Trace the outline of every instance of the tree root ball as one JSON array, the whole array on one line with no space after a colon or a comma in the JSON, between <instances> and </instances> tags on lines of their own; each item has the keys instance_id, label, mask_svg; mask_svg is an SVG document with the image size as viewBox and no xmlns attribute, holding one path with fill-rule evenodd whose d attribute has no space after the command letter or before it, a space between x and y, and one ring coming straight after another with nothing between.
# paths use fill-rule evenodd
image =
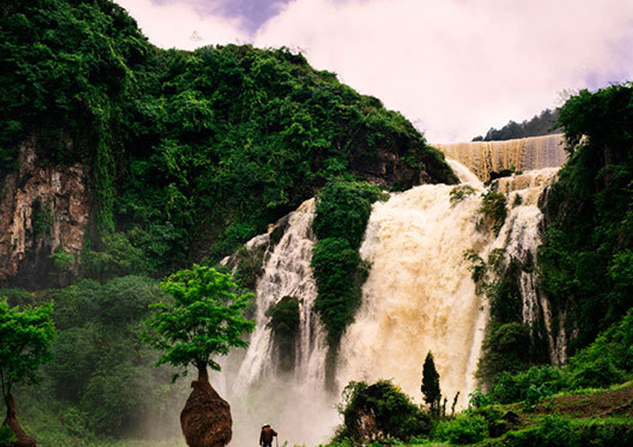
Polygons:
<instances>
[{"instance_id":1,"label":"tree root ball","mask_svg":"<svg viewBox=\"0 0 633 447\"><path fill-rule=\"evenodd\" d=\"M208 381L192 381L193 391L189 397L181 414L181 427L187 443L189 447L223 447L229 443L232 438L232 421L229 404L219 396Z\"/></svg>"}]
</instances>

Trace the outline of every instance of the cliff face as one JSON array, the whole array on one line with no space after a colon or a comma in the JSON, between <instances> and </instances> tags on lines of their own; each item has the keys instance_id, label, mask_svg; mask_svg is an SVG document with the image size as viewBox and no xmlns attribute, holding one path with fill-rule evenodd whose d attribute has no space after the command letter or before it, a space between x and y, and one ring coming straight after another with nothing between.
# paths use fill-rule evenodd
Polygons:
<instances>
[{"instance_id":1,"label":"cliff face","mask_svg":"<svg viewBox=\"0 0 633 447\"><path fill-rule=\"evenodd\" d=\"M66 256L66 260L59 260L64 264L60 270L55 266L51 255L63 251L71 255L77 255L83 248L84 236L89 219L91 207L87 187L87 168L83 165L61 166L42 162L37 155L37 140L32 138L22 143L20 151L20 171L9 174L2 182L0 192L0 282L8 285L32 288L46 286L56 282L64 282L62 271L73 273L76 268L76 257Z\"/></svg>"}]
</instances>

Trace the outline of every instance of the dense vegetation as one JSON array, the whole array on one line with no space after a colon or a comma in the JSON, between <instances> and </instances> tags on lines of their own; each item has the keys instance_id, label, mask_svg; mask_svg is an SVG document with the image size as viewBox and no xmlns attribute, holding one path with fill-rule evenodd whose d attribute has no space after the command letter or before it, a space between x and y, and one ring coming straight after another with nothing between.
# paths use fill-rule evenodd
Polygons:
<instances>
[{"instance_id":1,"label":"dense vegetation","mask_svg":"<svg viewBox=\"0 0 633 447\"><path fill-rule=\"evenodd\" d=\"M419 180L415 173L424 172L429 181L455 180L440 153L427 146L422 136L400 114L385 110L378 99L360 95L338 81L333 73L313 70L302 56L286 50L261 50L246 46L205 47L193 52L160 50L150 45L124 10L108 0L29 0L4 6L0 11L0 169L4 173L16 167L20 143L33 137L42 160L65 164L86 161L90 167L95 229L88 254L101 253L112 264L99 267L116 272L163 275L205 257L215 261L314 194L329 180L354 170L361 179L386 151L400 157L411 174L393 181L394 188L407 188ZM94 274L88 260L83 261L85 276Z\"/></svg>"},{"instance_id":2,"label":"dense vegetation","mask_svg":"<svg viewBox=\"0 0 633 447\"><path fill-rule=\"evenodd\" d=\"M295 363L296 352L295 348L300 328L300 322L301 318L300 311L300 304L298 298L291 296L283 296L277 303L273 305L266 311L266 315L270 318L268 325L271 329L278 349L279 357L279 367L281 371L291 371Z\"/></svg>"},{"instance_id":3,"label":"dense vegetation","mask_svg":"<svg viewBox=\"0 0 633 447\"><path fill-rule=\"evenodd\" d=\"M559 321L560 329L565 329L568 334L577 334L571 341L571 352L588 345L599 332L618 322L633 305L633 84L612 86L594 93L583 91L571 98L560 110L560 121L565 130L570 160L560 172L559 181L549 191L546 208L547 228L544 243L539 252L538 261L541 281L547 295L563 318Z\"/></svg>"},{"instance_id":4,"label":"dense vegetation","mask_svg":"<svg viewBox=\"0 0 633 447\"><path fill-rule=\"evenodd\" d=\"M389 197L377 187L364 183L338 180L327 185L317 197L316 212L312 227L318 239L313 250L311 263L318 290L318 295L313 308L319 315L326 328L329 347L326 369L327 382L331 385L333 381L334 365L341 337L349 324L353 321L355 312L360 304L362 295L362 286L368 276L368 267L358 253L371 212L372 202Z\"/></svg>"},{"instance_id":5,"label":"dense vegetation","mask_svg":"<svg viewBox=\"0 0 633 447\"><path fill-rule=\"evenodd\" d=\"M497 141L514 139L545 135L562 132L558 121L559 109L551 110L547 109L529 120L525 120L520 123L511 121L500 129L490 128L485 136L477 136L471 141Z\"/></svg>"},{"instance_id":6,"label":"dense vegetation","mask_svg":"<svg viewBox=\"0 0 633 447\"><path fill-rule=\"evenodd\" d=\"M23 307L53 302L53 318L58 335L52 344L53 362L42 370L42 383L33 388L17 388L18 416L27 433L34 436L44 445L68 445L69 439L81 446L98 436L170 436L179 431L173 401L184 401L189 388L187 383L178 387L169 384L174 370L154 367L159 355L140 340L140 336L144 329L143 321L148 315L150 304L162 299L162 293L156 280L137 276L127 276L108 281L102 285L92 280L81 280L72 286L33 293L8 289L1 290L0 294L7 297L10 305Z\"/></svg>"},{"instance_id":7,"label":"dense vegetation","mask_svg":"<svg viewBox=\"0 0 633 447\"><path fill-rule=\"evenodd\" d=\"M326 186L317 197L316 212L312 227L318 239L313 251L312 264L318 289L318 295L314 308L320 315L326 327L330 344L335 345L340 339L347 325L351 323L356 307L360 304L361 288L367 272L358 252L371 211L371 204L377 200L386 198L379 188L363 183L345 182L339 181Z\"/></svg>"}]
</instances>

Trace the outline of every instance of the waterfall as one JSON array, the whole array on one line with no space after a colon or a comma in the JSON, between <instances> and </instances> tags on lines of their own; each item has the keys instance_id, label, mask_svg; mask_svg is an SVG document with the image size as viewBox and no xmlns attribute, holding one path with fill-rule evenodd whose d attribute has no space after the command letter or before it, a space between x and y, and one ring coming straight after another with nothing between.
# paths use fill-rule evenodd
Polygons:
<instances>
[{"instance_id":1,"label":"waterfall","mask_svg":"<svg viewBox=\"0 0 633 447\"><path fill-rule=\"evenodd\" d=\"M325 360L327 352L326 335L318 316L312 309L317 291L310 264L315 238L311 228L316 202L312 199L305 202L294 212L289 215L282 237L274 247L271 241L271 232L254 238L245 245L249 251L268 247L264 258L263 273L256 286L256 328L250 339L250 345L245 354L235 353L225 362L222 375L225 379L222 389L232 405L235 422L235 435L232 445L241 446L256 442L261 424L268 422L280 432L281 442L286 439L292 444L315 445L329 436L338 420L334 407L337 397L325 392ZM300 326L295 348L295 359L294 370L290 373L282 373L277 367L278 354L268 323L267 310L285 296L298 297L300 310Z\"/></svg>"},{"instance_id":2,"label":"waterfall","mask_svg":"<svg viewBox=\"0 0 633 447\"><path fill-rule=\"evenodd\" d=\"M474 376L483 338L487 316L484 297L476 294L468 263L462 254L468 249L482 250L491 243L493 237L477 230L480 199L478 195L470 196L454 207L450 203L451 185L423 185L393 196L388 202L375 204L360 252L371 264L371 270L363 290L363 303L354 323L350 326L342 342L339 376L342 385L351 380L373 381L388 377L419 402L422 366L428 351L432 351L441 380L442 394L452 400L457 392L461 392L460 402L466 402L467 394L475 388Z\"/></svg>"},{"instance_id":3,"label":"waterfall","mask_svg":"<svg viewBox=\"0 0 633 447\"><path fill-rule=\"evenodd\" d=\"M562 134L544 136L502 141L438 144L434 145L449 158L458 161L464 165L481 180L489 180L491 172L497 172L514 167L518 171L538 170L549 167L559 167L568 159L563 145L564 139Z\"/></svg>"},{"instance_id":4,"label":"waterfall","mask_svg":"<svg viewBox=\"0 0 633 447\"><path fill-rule=\"evenodd\" d=\"M523 266L534 262L541 239L539 231L542 215L537 205L543 190L555 179L556 167L530 171L493 181L489 188L507 195L508 216L497 237L484 224L480 211L484 186L479 178L457 161L448 161L462 182L470 184L475 192L456 203L451 203L452 185L423 185L401 193L393 193L388 201L374 204L359 254L372 265L364 287L361 307L342 339L336 370L336 383L340 392L349 381L391 379L416 401L421 402L420 387L423 363L428 351L433 351L443 394L450 402L459 391L458 409L468 404L468 395L477 385L475 375L489 316L487 298L477 292L464 251L473 249L485 260L494 249L503 249L506 257L518 259ZM327 350L325 331L312 307L318 291L309 265L315 240L311 227L315 206L314 200L308 200L284 220L281 238L275 245L274 228L245 244L249 251L265 250L263 273L257 283L257 325L246 353L233 353L224 361L219 388L231 403L235 423L233 445L240 446L254 442L261 424L269 422L280 432L280 443L314 445L326 441L340 421L334 406L340 399L340 393L330 394L325 389L325 362ZM287 294L300 300L301 320L294 367L291 372L283 372L277 366L278 351L269 328L266 311ZM551 314L546 297L539 293L532 271L524 268L518 278L523 302L522 320L527 324L542 322L553 361L564 358L564 333L553 336ZM517 148L518 158L506 161L523 169L535 160L553 160L545 154L525 158ZM546 147L545 143L523 143L527 147ZM487 172L502 166L486 162ZM555 141L557 137L541 137L539 141ZM504 149L508 157L513 151Z\"/></svg>"},{"instance_id":5,"label":"waterfall","mask_svg":"<svg viewBox=\"0 0 633 447\"><path fill-rule=\"evenodd\" d=\"M451 185L423 185L393 196L388 202L375 204L360 251L363 258L371 262L371 270L363 290L363 303L354 322L347 331L342 343L338 377L341 387L350 380L374 381L383 378L391 378L408 394L419 401L422 365L428 351L433 352L443 394L450 402L459 391L458 409L468 404L468 394L476 388L475 375L488 316L486 298L476 292L464 251L474 249L484 260L493 249L504 248L507 255L526 263L536 258L536 251L541 242L539 230L542 214L537 205L538 196L554 177L557 170L534 171L515 178L501 179L499 187L509 196L509 214L498 236L480 228L481 184L475 180L455 162L450 162L462 180L470 178L477 192L453 206L450 202ZM519 280L523 301L523 321L531 325L542 313L544 296L539 297L533 274L522 270ZM512 207L513 196L520 197Z\"/></svg>"},{"instance_id":6,"label":"waterfall","mask_svg":"<svg viewBox=\"0 0 633 447\"><path fill-rule=\"evenodd\" d=\"M275 358L271 329L267 327L268 319L265 312L285 296L292 296L299 299L300 315L300 327L296 350L296 365L294 377L298 383L309 383L319 386L325 381L324 372L314 364L324 363L327 347L320 321L312 309L317 293L316 284L311 271L311 255L315 239L311 228L315 207L314 198L303 203L289 218L288 227L281 239L267 258L263 270L263 275L257 283L256 293L257 301L256 328L251 338L249 349L238 373L235 388L240 391L257 380L275 373L275 364L271 360ZM252 244L261 243L261 240L254 240Z\"/></svg>"}]
</instances>

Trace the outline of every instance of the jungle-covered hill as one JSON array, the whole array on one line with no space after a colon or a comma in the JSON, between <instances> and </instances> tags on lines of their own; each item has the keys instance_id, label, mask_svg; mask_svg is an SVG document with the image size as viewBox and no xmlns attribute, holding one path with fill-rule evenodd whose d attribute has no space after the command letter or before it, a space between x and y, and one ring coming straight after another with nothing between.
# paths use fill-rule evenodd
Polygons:
<instances>
[{"instance_id":1,"label":"jungle-covered hill","mask_svg":"<svg viewBox=\"0 0 633 447\"><path fill-rule=\"evenodd\" d=\"M442 158L400 113L385 110L378 99L361 95L337 81L335 73L313 70L302 55L284 49L264 50L245 45L209 46L192 52L159 49L148 42L126 11L109 0L28 0L0 5L0 171L5 179L3 189L30 188L34 176L71 178L85 187L89 198L77 197L83 210L72 221L85 220L85 250L64 241L56 226L60 215L73 213L44 194L27 194L30 204L15 205L16 199L5 199L5 218L17 206L31 207L24 225L36 228L24 243L27 256L2 272L5 283L32 286L56 284L49 279L61 273L47 258L55 251L58 263L74 274L78 272L102 280L125 273L141 273L159 276L204 258L214 262L313 195L330 180L341 178L364 180L389 188L404 189L420 183L453 182L457 180Z\"/></svg>"}]
</instances>

